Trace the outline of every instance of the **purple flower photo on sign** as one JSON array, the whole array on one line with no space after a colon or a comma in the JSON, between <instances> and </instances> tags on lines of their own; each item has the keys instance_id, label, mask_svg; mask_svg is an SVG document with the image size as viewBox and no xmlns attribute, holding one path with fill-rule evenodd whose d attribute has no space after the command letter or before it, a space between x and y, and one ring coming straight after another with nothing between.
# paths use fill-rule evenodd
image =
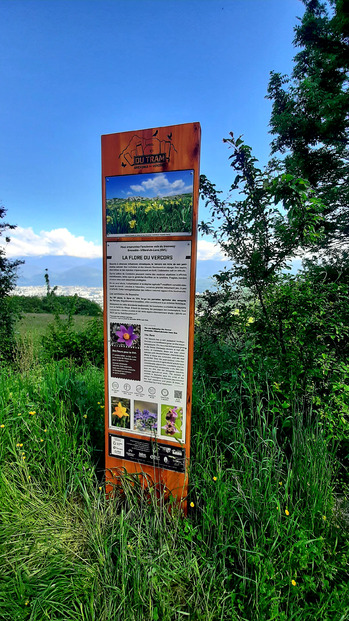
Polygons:
<instances>
[{"instance_id":1,"label":"purple flower photo on sign","mask_svg":"<svg viewBox=\"0 0 349 621\"><path fill-rule=\"evenodd\" d=\"M115 332L118 337L117 343L126 343L124 344L128 347L132 347L133 341L139 338L138 335L135 334L133 330L134 330L132 325L127 328L123 325L121 325L119 330Z\"/></svg>"},{"instance_id":2,"label":"purple flower photo on sign","mask_svg":"<svg viewBox=\"0 0 349 621\"><path fill-rule=\"evenodd\" d=\"M134 405L134 430L138 432L145 433L151 433L156 435L158 426L157 422L158 414L157 416L158 408L157 404L152 403L143 401L139 401L135 400Z\"/></svg>"},{"instance_id":3,"label":"purple flower photo on sign","mask_svg":"<svg viewBox=\"0 0 349 621\"><path fill-rule=\"evenodd\" d=\"M110 323L110 332L111 340L112 344L118 346L122 344L128 348L135 348L139 349L140 345L140 325L134 325L115 323Z\"/></svg>"},{"instance_id":4,"label":"purple flower photo on sign","mask_svg":"<svg viewBox=\"0 0 349 621\"><path fill-rule=\"evenodd\" d=\"M182 439L182 430L183 408L177 406L161 405L161 429L164 430L163 435L174 437L178 439Z\"/></svg>"},{"instance_id":5,"label":"purple flower photo on sign","mask_svg":"<svg viewBox=\"0 0 349 621\"><path fill-rule=\"evenodd\" d=\"M157 414L153 413L146 409L140 411L137 407L134 414L134 429L137 430L147 432L154 430L155 432L157 429Z\"/></svg>"}]
</instances>

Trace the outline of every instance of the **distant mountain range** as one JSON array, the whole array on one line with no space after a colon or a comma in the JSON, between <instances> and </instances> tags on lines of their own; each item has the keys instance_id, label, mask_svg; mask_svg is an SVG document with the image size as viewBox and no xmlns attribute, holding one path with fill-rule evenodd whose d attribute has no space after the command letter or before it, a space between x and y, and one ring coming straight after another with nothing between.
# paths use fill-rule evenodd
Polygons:
<instances>
[{"instance_id":1,"label":"distant mountain range","mask_svg":"<svg viewBox=\"0 0 349 621\"><path fill-rule=\"evenodd\" d=\"M46 256L21 257L26 262L18 268L18 275L17 286L45 286L45 281L44 277L45 269L48 269L51 286L59 285L64 286L102 287L103 282L102 263L102 259L89 259L65 256ZM197 275L196 288L197 292L201 292L213 286L212 275L230 265L230 262L214 260L198 260L197 265Z\"/></svg>"}]
</instances>

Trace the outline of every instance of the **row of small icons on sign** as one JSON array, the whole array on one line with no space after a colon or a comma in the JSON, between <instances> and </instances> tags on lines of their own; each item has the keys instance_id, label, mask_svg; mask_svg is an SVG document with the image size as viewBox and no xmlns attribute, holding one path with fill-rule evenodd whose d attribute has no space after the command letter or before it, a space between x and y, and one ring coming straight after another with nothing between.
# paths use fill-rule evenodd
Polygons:
<instances>
[{"instance_id":1,"label":"row of small icons on sign","mask_svg":"<svg viewBox=\"0 0 349 621\"><path fill-rule=\"evenodd\" d=\"M161 396L165 398L169 396L169 391L165 388L161 390ZM123 386L124 391L128 392L131 391L131 385L128 383L124 383ZM117 391L120 388L119 383L114 381L113 383L112 381L112 386L113 390ZM142 394L144 389L142 385L137 385L136 387L136 391L138 394ZM148 393L152 396L156 394L156 390L153 386L148 388ZM180 391L175 391L175 398L181 398L182 395Z\"/></svg>"}]
</instances>

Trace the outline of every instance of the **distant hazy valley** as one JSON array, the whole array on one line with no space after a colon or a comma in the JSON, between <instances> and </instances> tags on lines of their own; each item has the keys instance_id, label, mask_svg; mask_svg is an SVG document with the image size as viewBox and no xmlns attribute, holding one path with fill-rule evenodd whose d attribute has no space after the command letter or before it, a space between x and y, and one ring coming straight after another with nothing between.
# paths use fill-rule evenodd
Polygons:
<instances>
[{"instance_id":1,"label":"distant hazy valley","mask_svg":"<svg viewBox=\"0 0 349 621\"><path fill-rule=\"evenodd\" d=\"M42 293L30 289L25 291L25 295L43 295L45 291L45 282L44 277L45 269L48 269L51 286L57 285L64 288L69 288L68 294L76 292L78 293L77 289L96 288L100 289L103 284L102 259L88 259L65 256L46 256L23 257L25 263L18 268L18 275L17 286L20 288L43 288ZM197 269L196 290L201 293L204 290L213 286L212 279L212 275L223 269L230 263L228 262L213 260L199 260L197 263ZM60 291L64 294L64 289ZM82 297L91 297L87 295Z\"/></svg>"}]
</instances>

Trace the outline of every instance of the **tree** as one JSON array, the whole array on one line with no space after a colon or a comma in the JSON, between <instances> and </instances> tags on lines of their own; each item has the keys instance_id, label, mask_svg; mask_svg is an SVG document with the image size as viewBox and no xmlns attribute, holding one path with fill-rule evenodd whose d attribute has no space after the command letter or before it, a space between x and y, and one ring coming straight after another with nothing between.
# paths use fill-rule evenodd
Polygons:
<instances>
[{"instance_id":1,"label":"tree","mask_svg":"<svg viewBox=\"0 0 349 621\"><path fill-rule=\"evenodd\" d=\"M17 260L12 261L6 258L5 248L0 246L0 299L8 295L9 292L14 289L16 283L17 273L17 267L24 262L23 261ZM6 222L1 222L1 220L5 217L6 209L2 206L0 206L0 238L5 233L5 240L7 243L11 241L6 233L8 230L12 230L17 227Z\"/></svg>"},{"instance_id":2,"label":"tree","mask_svg":"<svg viewBox=\"0 0 349 621\"><path fill-rule=\"evenodd\" d=\"M335 278L347 271L343 267L349 254L337 258L338 248L349 233L349 189L347 181L349 170L348 132L349 128L349 108L347 70L349 66L348 18L343 0L331 0L326 6L318 0L303 0L306 8L301 24L296 28L295 45L302 48L297 55L291 79L272 72L268 93L273 102L270 131L276 136L272 144L272 155L279 154L279 158L274 157L264 171L257 167L250 148L232 135L227 141L232 149L231 164L236 174L228 199L222 201L214 185L203 176L201 180L201 193L211 207L212 221L202 225L202 230L213 234L226 254L233 262L232 269L217 276L217 282L226 286L225 298L229 297L229 283L234 281L244 285L254 292L269 322L264 295L265 290L286 267L290 259L302 251L317 253L325 246L327 257L331 248ZM281 343L282 324L273 336ZM214 220L221 222L218 231L214 226ZM234 199L238 190L243 199Z\"/></svg>"},{"instance_id":3,"label":"tree","mask_svg":"<svg viewBox=\"0 0 349 621\"><path fill-rule=\"evenodd\" d=\"M251 148L242 141L241 137L236 140L231 132L230 138L224 140L232 150L231 165L236 174L230 189L230 196L225 200L220 199L219 193L203 174L200 179L201 196L206 199L206 206L210 206L212 219L207 223L201 223L201 230L214 236L225 253L234 263L229 275L231 280L241 279L243 285L254 289L259 298L264 287L287 266L290 260L300 248L314 248L322 234L321 221L322 203L315 195L308 182L291 174L283 173L276 175L267 168L262 170L256 166L257 159L253 157ZM238 194L242 195L241 199L237 198Z\"/></svg>"},{"instance_id":4,"label":"tree","mask_svg":"<svg viewBox=\"0 0 349 621\"><path fill-rule=\"evenodd\" d=\"M349 159L348 140L348 24L344 1L331 2L333 16L328 15L330 9L316 0L304 0L306 10L301 25L297 28L295 42L303 48L295 59L295 67L290 79L272 73L268 95L273 101L271 128L275 138L272 144L274 158L264 170L259 168L250 148L232 134L226 142L232 151L230 158L234 176L228 197L224 200L211 182L202 175L200 188L212 215L211 221L201 225L201 230L213 235L226 255L233 263L232 268L216 275L218 290L205 292L199 301L196 328L196 353L201 356L200 374L213 379L213 387L221 386L221 379L233 404L232 387L238 386L243 399L246 386L252 386L255 395L270 406L271 412L278 417L276 427L290 439L302 417L304 424L318 425L331 441L338 443L342 472L347 468L349 413L348 382L349 324L349 253L336 254L349 233L348 188ZM326 269L309 260L305 270L294 275L284 274L290 258L300 254L301 250L323 255L327 262ZM246 390L247 400L252 394Z\"/></svg>"},{"instance_id":5,"label":"tree","mask_svg":"<svg viewBox=\"0 0 349 621\"><path fill-rule=\"evenodd\" d=\"M15 287L17 275L16 271L18 266L24 261L16 260L10 260L6 257L5 248L0 246L0 361L4 359L11 359L13 355L14 343L14 326L16 314L11 304L11 301L8 296L10 292ZM6 211L4 207L0 205L0 237L5 233L5 241L9 243L10 239L6 231L13 230L15 226L1 220L5 217Z\"/></svg>"},{"instance_id":6,"label":"tree","mask_svg":"<svg viewBox=\"0 0 349 621\"><path fill-rule=\"evenodd\" d=\"M349 14L344 0L331 0L326 4L317 0L303 0L306 9L300 25L295 28L294 46L302 48L295 57L295 63L291 78L272 71L268 91L268 98L273 102L270 126L274 138L271 145L273 155L285 156L283 160L274 160L272 164L286 173L307 179L324 204L324 225L326 233L321 244L332 248L339 247L349 234L349 186L348 182L349 168L348 138L349 134L349 103L348 80L349 58Z\"/></svg>"},{"instance_id":7,"label":"tree","mask_svg":"<svg viewBox=\"0 0 349 621\"><path fill-rule=\"evenodd\" d=\"M229 271L222 272L215 277L220 287L220 294L206 294L205 304L209 307L219 307L219 314L226 326L230 312L231 299L237 297L238 286L247 288L257 300L281 352L285 354L285 346L281 331L272 326L265 300L266 290L288 266L291 258L301 249L313 249L322 235L321 225L323 206L321 202L315 195L308 182L289 173L276 174L268 168L263 169L258 168L250 147L244 144L241 138L235 139L231 132L230 138L224 140L232 150L231 165L236 174L227 199L222 200L214 185L203 174L200 179L201 196L206 199L206 204L211 210L211 221L199 225L202 231L214 237L226 255L233 263ZM222 326L218 320L217 327L218 332Z\"/></svg>"},{"instance_id":8,"label":"tree","mask_svg":"<svg viewBox=\"0 0 349 621\"><path fill-rule=\"evenodd\" d=\"M272 72L269 87L269 98L273 100L271 130L275 137L272 144L274 158L264 170L259 169L250 147L232 135L226 142L232 150L231 165L236 175L230 189L230 196L223 201L214 187L205 177L201 177L201 192L211 207L212 219L210 223L201 225L203 230L212 234L233 264L232 269L217 275L216 279L223 289L223 297L216 296L216 304L220 304L220 316L225 302L229 303L229 297L236 296L236 288L231 288L230 283L243 285L254 294L263 313L266 324L283 358L286 353L282 312L277 313L277 323L272 318L273 310L267 302L278 278L287 267L290 259L303 251L318 253L320 248L331 248L333 258L337 244L347 237L349 230L349 213L347 207L349 196L347 180L349 169L348 130L348 93L347 70L349 65L348 34L348 22L343 2L333 0L326 6L318 0L303 0L306 8L301 24L296 28L295 45L302 48L297 55L291 79ZM337 262L343 274L343 261ZM238 191L241 198L235 198Z\"/></svg>"}]
</instances>

